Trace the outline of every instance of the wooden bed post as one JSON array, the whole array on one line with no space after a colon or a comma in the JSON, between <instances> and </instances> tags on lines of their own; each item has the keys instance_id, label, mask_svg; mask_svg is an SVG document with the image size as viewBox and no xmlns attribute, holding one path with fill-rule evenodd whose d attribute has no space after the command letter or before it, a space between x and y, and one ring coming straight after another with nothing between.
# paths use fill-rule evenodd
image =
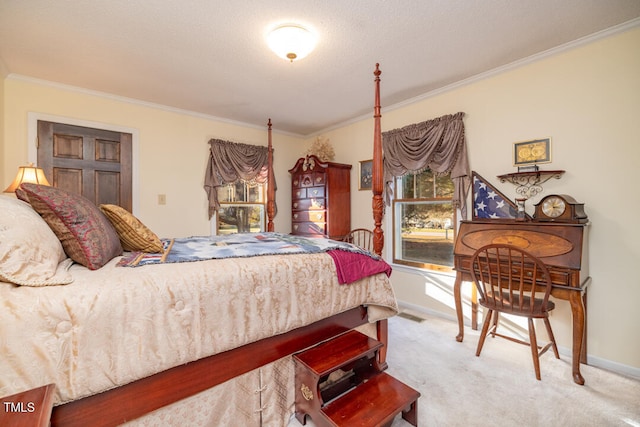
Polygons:
<instances>
[{"instance_id":1,"label":"wooden bed post","mask_svg":"<svg viewBox=\"0 0 640 427\"><path fill-rule=\"evenodd\" d=\"M272 128L271 120L269 117L268 124L268 170L267 193L267 231L273 233L274 229L273 219L276 213L275 192L276 191L275 184L273 164Z\"/></svg>"},{"instance_id":2,"label":"wooden bed post","mask_svg":"<svg viewBox=\"0 0 640 427\"><path fill-rule=\"evenodd\" d=\"M381 130L380 84L380 78L381 72L379 68L379 63L376 63L376 67L374 71L375 92L374 109L374 130L373 151L372 174L372 190L373 194L372 203L372 207L374 223L373 250L375 254L382 257L382 251L384 244L384 234L382 228L382 222L384 214L384 203L382 195L384 182L383 177L382 141ZM387 319L377 321L377 332L378 340L384 343L378 354L378 366L385 370L387 366L386 357L388 342L388 324Z\"/></svg>"},{"instance_id":3,"label":"wooden bed post","mask_svg":"<svg viewBox=\"0 0 640 427\"><path fill-rule=\"evenodd\" d=\"M384 202L382 197L383 187L383 172L382 149L381 124L380 89L380 76L381 72L378 63L376 63L376 68L374 72L375 78L374 130L372 174L372 191L373 193L372 206L374 222L373 239L374 253L382 257L382 249L384 245L384 236L382 228L382 222L384 214Z\"/></svg>"}]
</instances>

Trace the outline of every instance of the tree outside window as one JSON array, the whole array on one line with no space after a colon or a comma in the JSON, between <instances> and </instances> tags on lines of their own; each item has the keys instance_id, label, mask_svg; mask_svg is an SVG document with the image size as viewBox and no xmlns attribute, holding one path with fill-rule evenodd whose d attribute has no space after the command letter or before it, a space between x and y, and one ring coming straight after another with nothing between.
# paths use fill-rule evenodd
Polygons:
<instances>
[{"instance_id":1,"label":"tree outside window","mask_svg":"<svg viewBox=\"0 0 640 427\"><path fill-rule=\"evenodd\" d=\"M437 175L428 169L418 174L410 174L396 178L394 193L396 197L393 202L393 218L394 228L393 232L394 252L393 260L395 263L436 270L451 271L453 266L453 247L455 239L455 210L453 206L454 184L449 175Z\"/></svg>"},{"instance_id":2,"label":"tree outside window","mask_svg":"<svg viewBox=\"0 0 640 427\"><path fill-rule=\"evenodd\" d=\"M243 180L242 180L222 186L217 189L220 206L216 218L216 227L218 235L222 235L238 233L260 232L265 231L266 209L265 198L266 184L255 183Z\"/></svg>"}]
</instances>

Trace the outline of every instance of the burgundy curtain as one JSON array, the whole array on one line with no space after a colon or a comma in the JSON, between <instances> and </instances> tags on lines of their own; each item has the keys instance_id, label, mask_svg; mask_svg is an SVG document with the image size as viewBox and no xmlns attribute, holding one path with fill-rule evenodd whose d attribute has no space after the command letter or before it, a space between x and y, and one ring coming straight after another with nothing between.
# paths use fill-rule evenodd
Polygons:
<instances>
[{"instance_id":1,"label":"burgundy curtain","mask_svg":"<svg viewBox=\"0 0 640 427\"><path fill-rule=\"evenodd\" d=\"M217 188L240 180L253 181L263 184L268 182L268 147L237 143L215 139L209 140L210 148L210 154L206 171L204 188L207 193L209 204L209 220L220 207L217 194ZM275 186L275 182L268 184Z\"/></svg>"},{"instance_id":2,"label":"burgundy curtain","mask_svg":"<svg viewBox=\"0 0 640 427\"><path fill-rule=\"evenodd\" d=\"M452 115L446 115L438 118L382 133L384 160L385 201L388 206L393 195L394 183L394 178L403 176L409 173L418 173L428 168L438 175L449 174L454 183L455 190L453 198L454 208L460 208L463 218L467 218L466 201L471 181L465 139L464 125L463 121L464 113L460 112Z\"/></svg>"}]
</instances>

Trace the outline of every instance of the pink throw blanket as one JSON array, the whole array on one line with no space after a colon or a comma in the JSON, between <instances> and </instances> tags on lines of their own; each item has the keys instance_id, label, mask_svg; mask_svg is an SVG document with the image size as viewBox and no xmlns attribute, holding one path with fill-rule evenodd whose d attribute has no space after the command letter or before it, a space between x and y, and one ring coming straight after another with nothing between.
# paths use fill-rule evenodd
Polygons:
<instances>
[{"instance_id":1,"label":"pink throw blanket","mask_svg":"<svg viewBox=\"0 0 640 427\"><path fill-rule=\"evenodd\" d=\"M338 279L340 284L345 284L352 283L362 278L384 272L389 277L392 271L392 267L381 258L375 259L367 255L358 253L341 250L331 250L327 252L334 260L336 267Z\"/></svg>"}]
</instances>

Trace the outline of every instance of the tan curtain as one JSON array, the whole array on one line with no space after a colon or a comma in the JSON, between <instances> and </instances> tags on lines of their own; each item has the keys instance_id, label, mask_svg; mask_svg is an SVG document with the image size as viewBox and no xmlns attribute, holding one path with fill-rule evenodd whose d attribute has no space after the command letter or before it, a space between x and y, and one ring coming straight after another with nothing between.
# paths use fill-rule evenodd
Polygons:
<instances>
[{"instance_id":1,"label":"tan curtain","mask_svg":"<svg viewBox=\"0 0 640 427\"><path fill-rule=\"evenodd\" d=\"M465 139L464 125L463 121L464 113L460 112L452 115L446 115L438 118L382 133L384 160L385 199L388 206L393 195L394 183L394 178L403 176L409 173L418 173L428 168L438 175L449 174L454 183L455 191L453 198L453 204L455 208L460 208L463 218L467 218L466 201L471 181Z\"/></svg>"},{"instance_id":2,"label":"tan curtain","mask_svg":"<svg viewBox=\"0 0 640 427\"><path fill-rule=\"evenodd\" d=\"M209 143L210 147L210 154L206 171L204 188L207 193L209 204L209 220L220 207L217 192L219 187L242 180L253 181L263 184L268 182L268 147L237 143L215 139L211 139ZM275 186L275 182L268 184Z\"/></svg>"}]
</instances>

